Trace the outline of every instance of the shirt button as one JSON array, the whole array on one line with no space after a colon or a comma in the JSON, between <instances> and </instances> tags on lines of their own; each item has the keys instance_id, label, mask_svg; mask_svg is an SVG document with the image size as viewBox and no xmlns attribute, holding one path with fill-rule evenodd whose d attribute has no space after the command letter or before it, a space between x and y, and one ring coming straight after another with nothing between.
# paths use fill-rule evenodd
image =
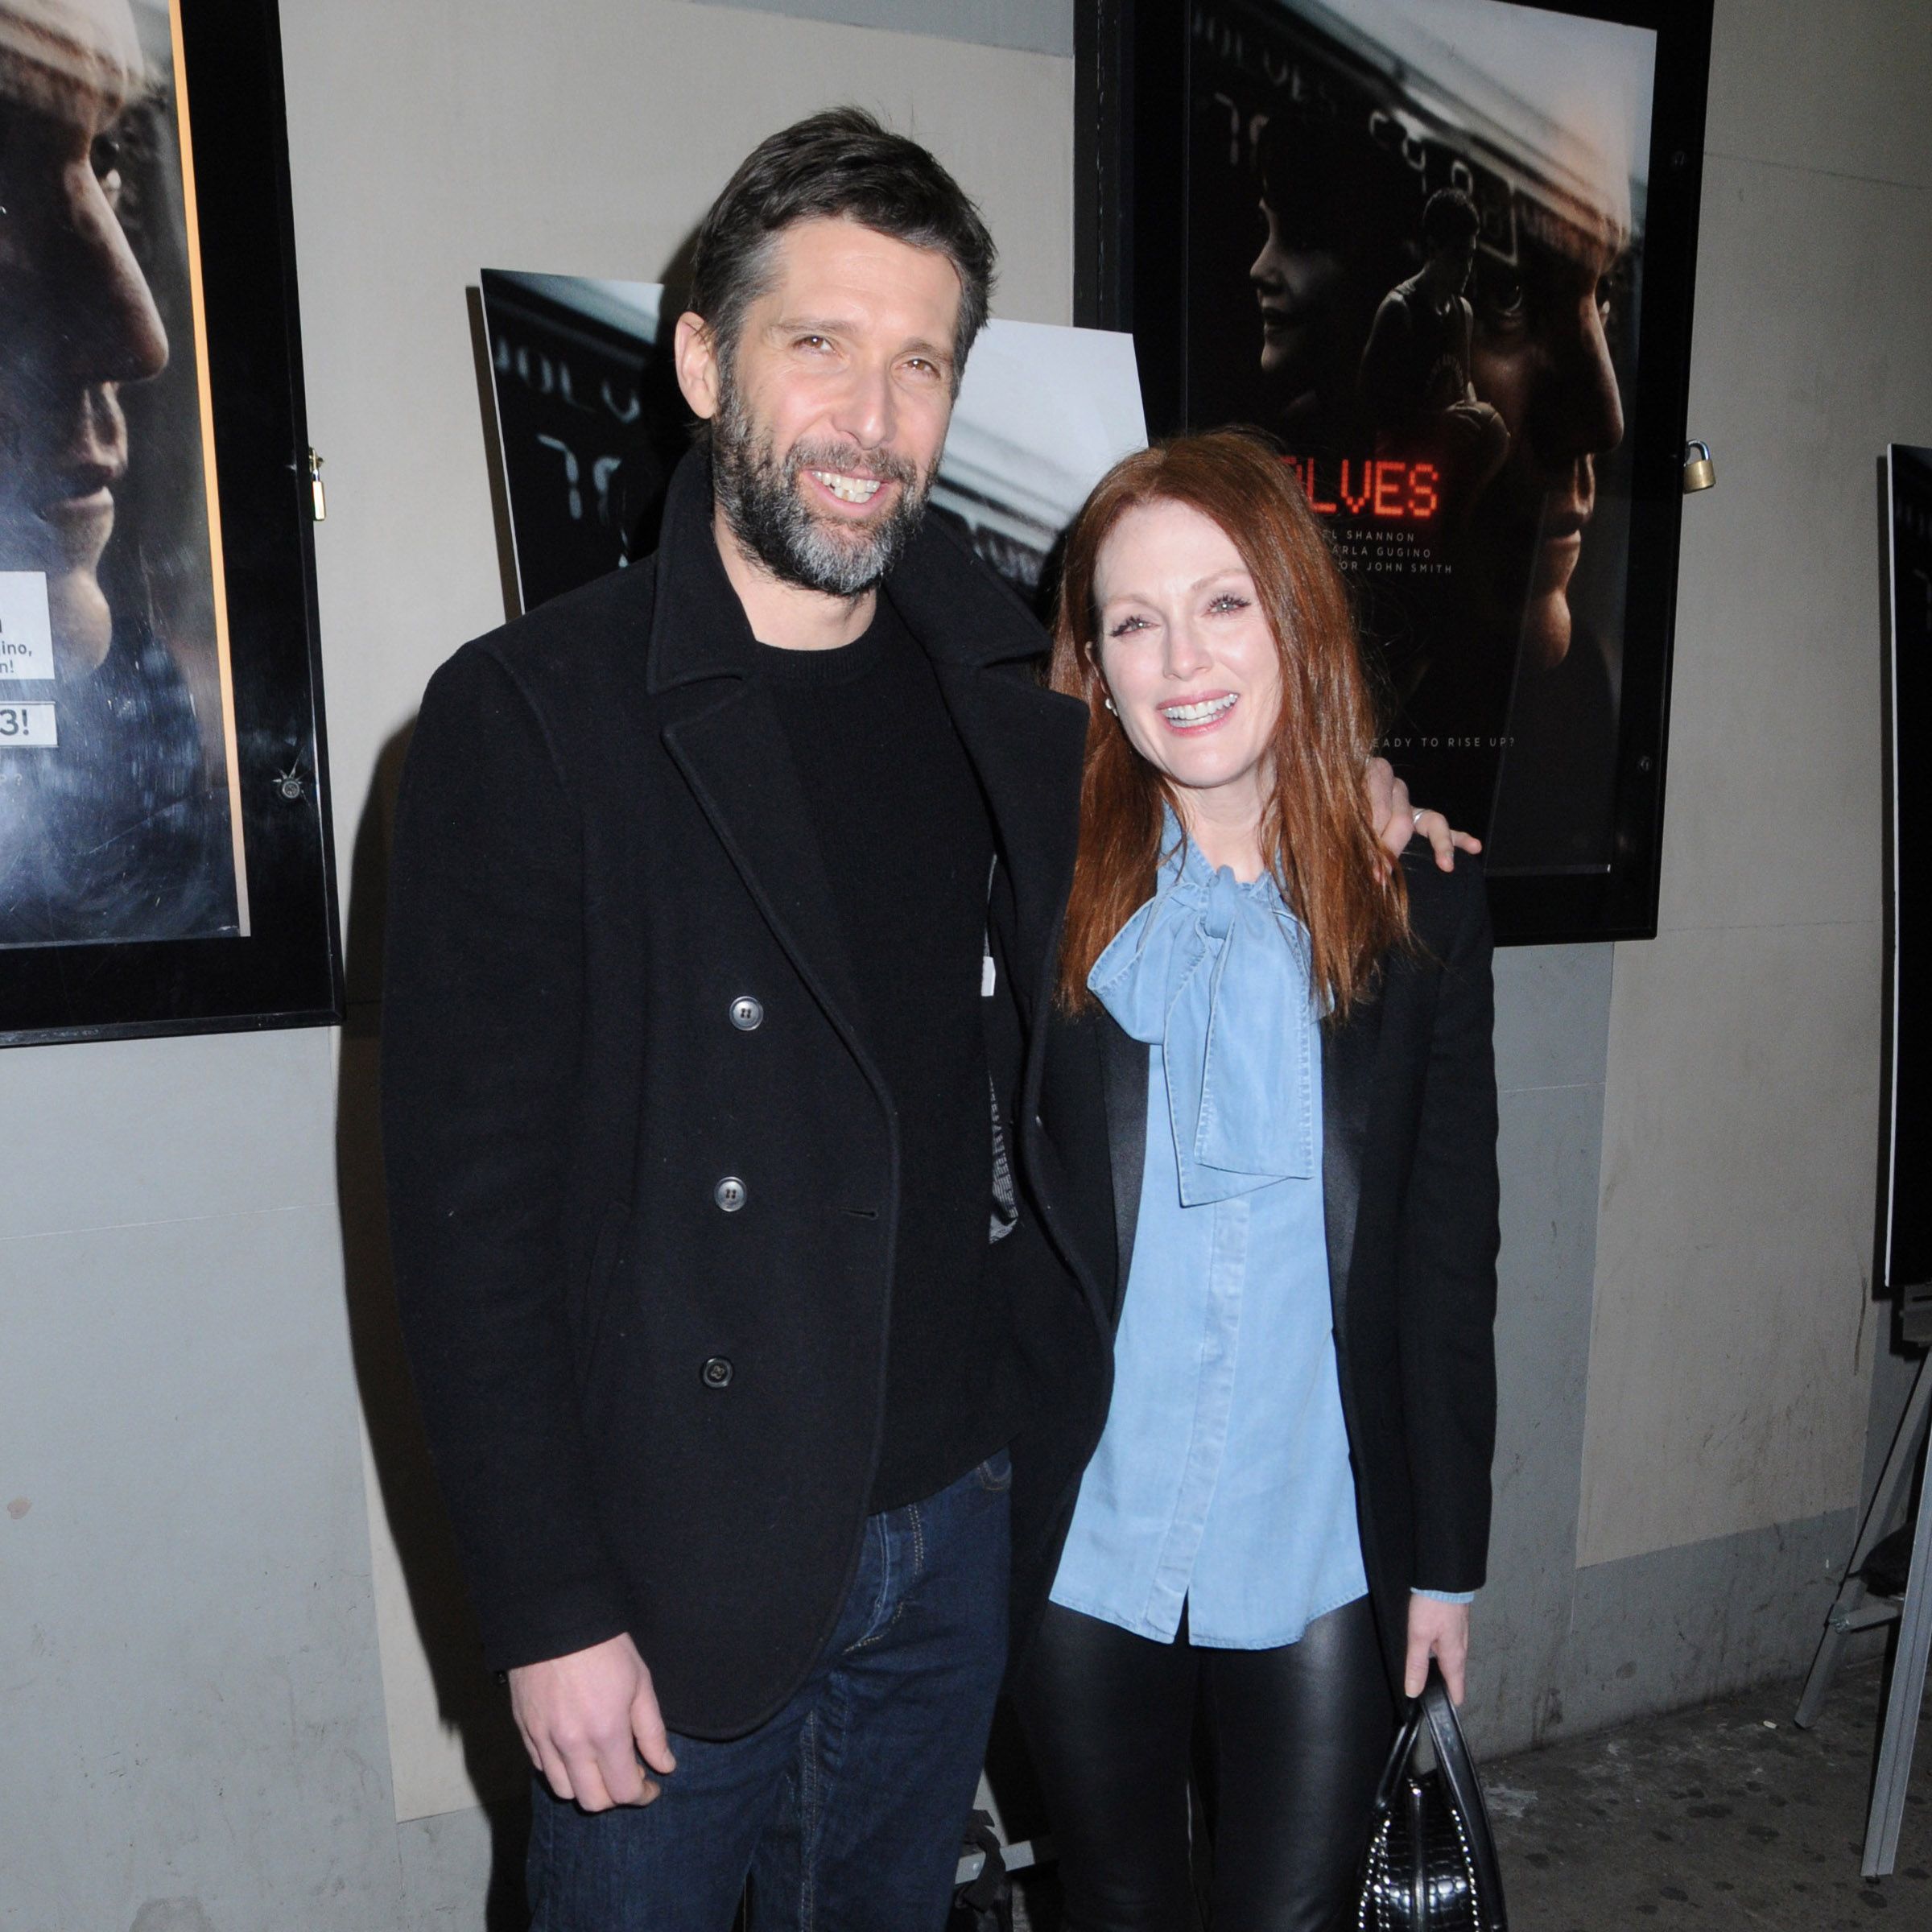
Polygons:
<instances>
[{"instance_id":1,"label":"shirt button","mask_svg":"<svg viewBox=\"0 0 1932 1932\"><path fill-rule=\"evenodd\" d=\"M720 1181L714 1190L714 1199L717 1206L725 1213L734 1213L742 1208L747 1198L747 1189L741 1179L735 1176L727 1176Z\"/></svg>"},{"instance_id":2,"label":"shirt button","mask_svg":"<svg viewBox=\"0 0 1932 1932\"><path fill-rule=\"evenodd\" d=\"M751 996L741 996L732 1003L729 1011L732 1024L741 1031L749 1032L759 1028L764 1017L764 1010L761 1002Z\"/></svg>"},{"instance_id":3,"label":"shirt button","mask_svg":"<svg viewBox=\"0 0 1932 1932\"><path fill-rule=\"evenodd\" d=\"M733 1364L728 1358L716 1356L705 1360L701 1368L701 1378L705 1386L714 1390L722 1390L730 1385L733 1374Z\"/></svg>"}]
</instances>

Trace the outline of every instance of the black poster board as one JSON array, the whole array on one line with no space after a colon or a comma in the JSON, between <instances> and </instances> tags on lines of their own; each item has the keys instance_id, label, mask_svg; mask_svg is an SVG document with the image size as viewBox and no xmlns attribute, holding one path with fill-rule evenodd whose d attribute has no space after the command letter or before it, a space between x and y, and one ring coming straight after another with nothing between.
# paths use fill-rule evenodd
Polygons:
<instances>
[{"instance_id":1,"label":"black poster board","mask_svg":"<svg viewBox=\"0 0 1932 1932\"><path fill-rule=\"evenodd\" d=\"M1088 0L1080 19L1078 320L1134 334L1151 432L1258 423L1294 464L1356 594L1372 675L1385 689L1385 750L1419 799L1483 836L1498 936L1507 943L1654 935L1710 11L1709 0L1591 0L1540 6L1507 0ZM1459 286L1425 283L1424 216L1443 190L1464 196L1474 231Z\"/></svg>"},{"instance_id":2,"label":"black poster board","mask_svg":"<svg viewBox=\"0 0 1932 1932\"><path fill-rule=\"evenodd\" d=\"M101 0L76 11L74 40L37 39L34 12L0 0L0 102L7 114L8 249L0 261L0 431L21 458L0 487L0 635L18 642L0 690L0 1044L333 1022L341 1017L341 977L316 625L311 481L303 408L277 7L272 0Z\"/></svg>"},{"instance_id":3,"label":"black poster board","mask_svg":"<svg viewBox=\"0 0 1932 1932\"><path fill-rule=\"evenodd\" d=\"M1885 1068L1885 1133L1878 1196L1880 1279L1885 1287L1918 1304L1919 1340L1932 1339L1932 842L1914 832L1909 815L1923 793L1932 753L1932 449L1894 444L1888 452L1885 509L1888 556L1886 628L1889 733L1886 1051Z\"/></svg>"}]
</instances>

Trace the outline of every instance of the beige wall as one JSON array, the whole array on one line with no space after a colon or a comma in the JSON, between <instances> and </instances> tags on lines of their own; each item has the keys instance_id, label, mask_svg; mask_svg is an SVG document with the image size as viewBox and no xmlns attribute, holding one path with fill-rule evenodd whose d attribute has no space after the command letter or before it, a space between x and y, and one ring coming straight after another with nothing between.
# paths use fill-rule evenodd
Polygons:
<instances>
[{"instance_id":1,"label":"beige wall","mask_svg":"<svg viewBox=\"0 0 1932 1932\"><path fill-rule=\"evenodd\" d=\"M536 7L499 0L287 7L284 34L311 436L326 459L330 515L316 535L320 607L339 849L378 852L382 794L394 776L383 749L408 723L428 675L460 642L503 618L465 289L486 265L653 280L663 277L730 171L762 135L817 107L854 100L931 146L980 203L1002 249L997 314L1060 324L1071 320L1072 62L1062 57L660 0ZM522 1781L494 1690L479 1684L447 1547L398 1379L382 1374L381 1345L363 1350L375 1453L369 1461L377 1617L398 1818L447 1813ZM349 1289L368 1333L383 1334L378 1197L369 1168L374 1046L368 1026L352 1026L344 1054ZM352 933L380 890L380 865L363 864L345 880ZM352 946L352 996L374 993L368 947Z\"/></svg>"},{"instance_id":2,"label":"beige wall","mask_svg":"<svg viewBox=\"0 0 1932 1932\"><path fill-rule=\"evenodd\" d=\"M1706 165L1689 428L1715 447L1720 486L1686 503L1658 939L1616 948L1578 1558L1587 1566L1817 1516L1857 1501L1872 1347L1885 1323L1868 1284L1876 1132L1881 918L1878 558L1874 464L1888 440L1932 442L1932 163L1922 137L1932 18L1922 0L1719 0Z\"/></svg>"}]
</instances>

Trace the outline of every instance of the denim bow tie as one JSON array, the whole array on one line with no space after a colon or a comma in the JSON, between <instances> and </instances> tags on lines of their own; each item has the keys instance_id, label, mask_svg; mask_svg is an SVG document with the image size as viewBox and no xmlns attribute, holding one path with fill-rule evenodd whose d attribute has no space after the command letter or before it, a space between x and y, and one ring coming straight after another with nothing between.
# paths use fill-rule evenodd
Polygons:
<instances>
[{"instance_id":1,"label":"denim bow tie","mask_svg":"<svg viewBox=\"0 0 1932 1932\"><path fill-rule=\"evenodd\" d=\"M1162 1046L1183 1204L1193 1205L1231 1198L1286 1178L1314 1174L1313 1056L1315 1034L1307 935L1267 876L1244 887L1227 867L1214 871L1169 815L1167 828L1179 846L1163 862L1156 896L1133 915L1095 964L1088 985L1130 1038Z\"/></svg>"}]
</instances>

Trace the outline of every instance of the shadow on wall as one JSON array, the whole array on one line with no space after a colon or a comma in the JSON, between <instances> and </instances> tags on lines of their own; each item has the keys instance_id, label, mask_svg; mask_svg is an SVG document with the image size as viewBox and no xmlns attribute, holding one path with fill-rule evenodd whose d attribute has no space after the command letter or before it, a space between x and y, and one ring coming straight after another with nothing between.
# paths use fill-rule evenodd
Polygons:
<instances>
[{"instance_id":1,"label":"shadow on wall","mask_svg":"<svg viewBox=\"0 0 1932 1932\"><path fill-rule=\"evenodd\" d=\"M347 883L347 982L349 1010L342 1045L337 1114L337 1185L353 1364L384 1509L398 1550L413 1620L428 1661L440 1722L458 1734L469 1780L485 1802L493 1840L485 1922L489 1932L510 1932L526 1924L522 1866L528 1828L527 1761L509 1715L506 1695L485 1669L452 1535L427 1451L402 1345L390 1270L381 1150L378 1075L382 947L393 809L413 724L398 731L383 749L356 836Z\"/></svg>"}]
</instances>

